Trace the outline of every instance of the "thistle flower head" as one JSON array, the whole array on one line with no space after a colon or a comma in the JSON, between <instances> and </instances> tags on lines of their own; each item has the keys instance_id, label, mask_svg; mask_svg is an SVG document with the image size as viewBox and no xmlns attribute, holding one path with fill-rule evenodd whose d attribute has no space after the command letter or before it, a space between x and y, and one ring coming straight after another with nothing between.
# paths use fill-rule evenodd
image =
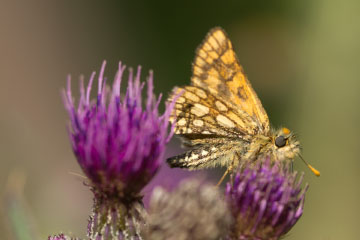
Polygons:
<instances>
[{"instance_id":1,"label":"thistle flower head","mask_svg":"<svg viewBox=\"0 0 360 240\"><path fill-rule=\"evenodd\" d=\"M202 240L220 239L225 236L230 224L231 216L226 203L216 187L202 183L195 179L190 180L186 180L180 183L179 187L172 192L169 192L160 187L155 188L150 202L149 215L147 219L148 227L145 235L145 239L154 240L185 240L187 239Z\"/></svg>"},{"instance_id":2,"label":"thistle flower head","mask_svg":"<svg viewBox=\"0 0 360 240\"><path fill-rule=\"evenodd\" d=\"M75 238L69 237L63 234L59 234L54 236L50 236L49 235L48 240L76 240L79 238Z\"/></svg>"},{"instance_id":3,"label":"thistle flower head","mask_svg":"<svg viewBox=\"0 0 360 240\"><path fill-rule=\"evenodd\" d=\"M168 119L174 103L168 104L163 115L159 115L158 108L161 96L156 100L153 91L153 75L151 71L147 83L147 95L143 105L142 92L145 84L140 82L140 68L139 66L135 77L131 68L129 72L128 86L125 94L121 97L120 90L121 81L126 67L120 64L111 88L106 85L104 75L105 63L104 61L98 79L98 89L96 99L91 100L90 94L92 89L95 76L95 71L91 76L86 89L84 85L84 81L80 78L80 98L76 107L72 95L70 78L69 76L67 88L63 94L65 106L70 118L69 133L73 150L82 169L90 181L91 186L96 194L126 201L136 196L144 186L148 183L158 170L162 160L166 144L172 135L168 130Z\"/></svg>"},{"instance_id":4,"label":"thistle flower head","mask_svg":"<svg viewBox=\"0 0 360 240\"><path fill-rule=\"evenodd\" d=\"M278 239L289 231L302 215L303 211L304 199L307 188L301 189L302 175L298 181L295 173L291 173L287 168L283 169L279 164L270 165L270 159L266 159L263 163L253 167L248 167L236 174L233 184L228 183L226 189L226 196L235 221L228 239L244 239L259 240Z\"/></svg>"}]
</instances>

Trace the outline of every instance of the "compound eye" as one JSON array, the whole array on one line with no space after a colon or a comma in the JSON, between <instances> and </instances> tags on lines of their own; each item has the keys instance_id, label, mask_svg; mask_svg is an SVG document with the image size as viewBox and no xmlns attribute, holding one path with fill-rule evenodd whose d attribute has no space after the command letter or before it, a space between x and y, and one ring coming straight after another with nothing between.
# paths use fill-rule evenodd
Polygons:
<instances>
[{"instance_id":1,"label":"compound eye","mask_svg":"<svg viewBox=\"0 0 360 240\"><path fill-rule=\"evenodd\" d=\"M275 145L280 148L286 145L286 140L284 136L280 136L276 137L275 141Z\"/></svg>"}]
</instances>

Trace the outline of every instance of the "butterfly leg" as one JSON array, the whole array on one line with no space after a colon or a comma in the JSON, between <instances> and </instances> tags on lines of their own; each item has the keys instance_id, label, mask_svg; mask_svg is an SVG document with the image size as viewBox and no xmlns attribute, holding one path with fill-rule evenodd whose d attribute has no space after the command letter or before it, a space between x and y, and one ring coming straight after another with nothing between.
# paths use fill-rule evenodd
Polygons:
<instances>
[{"instance_id":1,"label":"butterfly leg","mask_svg":"<svg viewBox=\"0 0 360 240\"><path fill-rule=\"evenodd\" d=\"M219 187L222 182L226 176L230 171L231 166L227 168L227 169L221 178L216 185L216 187Z\"/></svg>"},{"instance_id":2,"label":"butterfly leg","mask_svg":"<svg viewBox=\"0 0 360 240\"><path fill-rule=\"evenodd\" d=\"M227 169L219 181L216 185L216 187L219 187L220 185L227 175L228 174L230 173L230 180L232 183L233 174L234 164L235 166L234 162L234 160L232 163Z\"/></svg>"},{"instance_id":3,"label":"butterfly leg","mask_svg":"<svg viewBox=\"0 0 360 240\"><path fill-rule=\"evenodd\" d=\"M230 176L230 181L232 185L234 181L234 171L231 171ZM231 166L231 170L235 169L233 168L235 167Z\"/></svg>"},{"instance_id":4,"label":"butterfly leg","mask_svg":"<svg viewBox=\"0 0 360 240\"><path fill-rule=\"evenodd\" d=\"M234 159L230 167L231 167L231 170L235 169L236 168L238 172L240 168L241 171L242 168L240 164L241 157L239 153L237 152L235 152ZM234 171L231 171L230 175L230 181L233 185L234 179Z\"/></svg>"}]
</instances>

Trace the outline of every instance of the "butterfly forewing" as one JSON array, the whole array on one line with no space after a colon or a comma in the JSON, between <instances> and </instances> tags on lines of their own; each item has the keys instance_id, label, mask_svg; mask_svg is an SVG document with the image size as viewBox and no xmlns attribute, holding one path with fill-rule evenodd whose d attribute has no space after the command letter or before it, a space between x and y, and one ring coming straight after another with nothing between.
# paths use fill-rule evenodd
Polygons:
<instances>
[{"instance_id":1,"label":"butterfly forewing","mask_svg":"<svg viewBox=\"0 0 360 240\"><path fill-rule=\"evenodd\" d=\"M267 115L250 83L243 72L242 68L239 64L231 43L226 34L221 28L214 28L209 33L197 50L195 59L193 65L193 71L192 84L207 90L216 97L233 105L234 108L238 108L247 113L258 127L260 132L266 134L269 130L269 121Z\"/></svg>"}]
</instances>

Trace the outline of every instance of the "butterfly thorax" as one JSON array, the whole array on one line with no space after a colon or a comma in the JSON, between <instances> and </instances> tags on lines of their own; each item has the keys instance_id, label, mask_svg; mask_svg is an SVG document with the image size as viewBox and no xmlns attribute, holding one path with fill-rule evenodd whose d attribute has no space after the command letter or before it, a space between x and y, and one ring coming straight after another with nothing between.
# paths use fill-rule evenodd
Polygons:
<instances>
[{"instance_id":1,"label":"butterfly thorax","mask_svg":"<svg viewBox=\"0 0 360 240\"><path fill-rule=\"evenodd\" d=\"M245 154L241 155L239 162L244 163L251 163L255 161L264 157L268 156L274 161L282 161L291 160L295 158L300 152L300 143L296 139L294 135L287 128L283 128L277 131L270 131L269 135L264 135L260 134L253 136L249 144L245 146L244 150Z\"/></svg>"}]
</instances>

